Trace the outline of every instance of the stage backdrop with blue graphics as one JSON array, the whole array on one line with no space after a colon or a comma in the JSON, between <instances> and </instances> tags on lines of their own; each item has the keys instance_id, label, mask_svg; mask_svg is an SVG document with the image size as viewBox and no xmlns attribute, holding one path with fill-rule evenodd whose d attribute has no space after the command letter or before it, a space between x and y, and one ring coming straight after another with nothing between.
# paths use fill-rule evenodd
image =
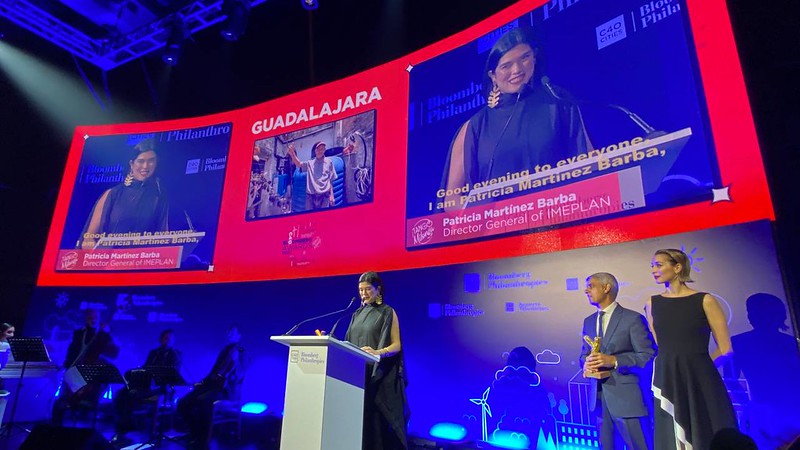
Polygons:
<instances>
[{"instance_id":1,"label":"stage backdrop with blue graphics","mask_svg":"<svg viewBox=\"0 0 800 450\"><path fill-rule=\"evenodd\" d=\"M596 449L596 439L586 404L587 382L581 377L578 363L583 319L594 311L583 292L585 277L599 270L614 273L621 283L619 303L640 312L646 299L663 288L653 283L649 265L654 250L667 247L683 248L692 259L694 288L712 293L721 301L733 337L735 361L725 369L725 377L743 430L757 438L764 448L776 448L777 439L799 432L800 417L797 411L800 365L768 222L764 221L608 246L485 262L383 273L389 303L397 309L409 375L408 397L412 411L411 434L427 437L435 424L450 423L465 430L465 439L498 442L513 438L526 449ZM141 364L149 349L156 346L159 332L166 328L176 329L176 345L185 354L183 372L190 382L199 380L211 366L218 350L224 345L225 331L231 323L239 323L250 362L242 400L265 402L273 414L281 413L288 351L268 338L282 333L305 318L345 307L357 291L357 274L317 279L210 285L110 288L39 287L25 327L26 335L43 335L54 360L62 362L72 330L82 325L82 309L99 308L123 348L117 364L123 371ZM297 334L311 334L315 328L330 329L333 318L302 326Z\"/></svg>"},{"instance_id":2,"label":"stage backdrop with blue graphics","mask_svg":"<svg viewBox=\"0 0 800 450\"><path fill-rule=\"evenodd\" d=\"M414 66L410 78L406 247L451 243L634 213L712 199L712 188L721 188L697 61L686 2L677 0L654 2L627 0L611 2L566 2L567 7L557 9L552 1L458 48ZM456 136L464 123L487 106L488 81L485 65L493 45L512 30L522 31L535 49L532 77L519 105L504 107L503 119L473 119L464 139ZM550 145L528 136L524 128L540 129L540 135L550 128L585 128L590 144L585 148L555 148L570 144L555 138ZM556 96L582 118L571 123L537 113L536 104L556 105ZM465 160L481 161L473 176L456 183L459 174L451 171ZM501 160L513 158L502 148L515 148L517 153L525 152L530 145L541 153L511 164ZM653 129L639 127L624 111L632 111ZM463 157L450 149L465 141ZM486 173L493 166L509 169ZM522 115L524 123L511 120ZM474 156L469 156L472 141Z\"/></svg>"},{"instance_id":3,"label":"stage backdrop with blue graphics","mask_svg":"<svg viewBox=\"0 0 800 450\"><path fill-rule=\"evenodd\" d=\"M370 268L385 271L457 264L634 241L668 234L774 218L766 180L724 0L599 1L548 1L521 1L466 30L399 59L337 81L238 110L165 122L78 127L74 136L39 273L39 286L129 286L257 281L344 275ZM579 109L592 147L555 172L528 167L534 177L503 187L524 191L471 201L452 211L436 205L446 157L456 129L483 105L478 86L487 51L509 28L528 28L540 49L534 77L547 76L573 113ZM92 204L111 181L89 186L80 183L87 165L126 165L115 136L160 135L232 123L225 170L191 174L189 160L222 158L224 146L208 139L167 143L161 158L176 158L174 167L161 175L179 217L182 208L204 236L195 249L180 248L195 257L175 268L148 252L111 248L123 263L139 257L143 265L107 264L104 271L74 270L89 258L93 270L102 265L110 250L73 248ZM302 158L310 158L310 146L324 140L341 175L334 186L335 205L308 212L302 178L293 177L284 150L294 142ZM612 103L636 113L665 135L644 141L645 133ZM501 182L468 191L491 197ZM569 180L557 172L571 166ZM536 80L540 94L546 88Z\"/></svg>"}]
</instances>

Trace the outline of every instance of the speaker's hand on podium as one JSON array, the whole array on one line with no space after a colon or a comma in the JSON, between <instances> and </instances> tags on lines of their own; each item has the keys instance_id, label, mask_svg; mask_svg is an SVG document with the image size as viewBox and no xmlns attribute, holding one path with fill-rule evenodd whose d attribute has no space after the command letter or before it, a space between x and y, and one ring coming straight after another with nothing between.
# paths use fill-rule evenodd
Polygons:
<instances>
[{"instance_id":1,"label":"speaker's hand on podium","mask_svg":"<svg viewBox=\"0 0 800 450\"><path fill-rule=\"evenodd\" d=\"M380 356L380 353L376 350L369 346L364 346L360 349L372 355Z\"/></svg>"}]
</instances>

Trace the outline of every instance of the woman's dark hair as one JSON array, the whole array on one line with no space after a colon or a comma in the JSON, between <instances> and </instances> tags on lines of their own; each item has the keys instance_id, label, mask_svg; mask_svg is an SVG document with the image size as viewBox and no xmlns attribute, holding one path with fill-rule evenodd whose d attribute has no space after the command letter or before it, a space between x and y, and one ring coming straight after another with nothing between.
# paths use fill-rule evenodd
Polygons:
<instances>
[{"instance_id":1,"label":"woman's dark hair","mask_svg":"<svg viewBox=\"0 0 800 450\"><path fill-rule=\"evenodd\" d=\"M9 329L14 327L15 326L9 323L1 323L0 326L0 333L3 333Z\"/></svg>"},{"instance_id":2,"label":"woman's dark hair","mask_svg":"<svg viewBox=\"0 0 800 450\"><path fill-rule=\"evenodd\" d=\"M129 161L134 161L142 153L150 151L156 152L155 147L155 138L148 138L141 141L134 146L131 152L130 156Z\"/></svg>"},{"instance_id":3,"label":"woman's dark hair","mask_svg":"<svg viewBox=\"0 0 800 450\"><path fill-rule=\"evenodd\" d=\"M535 44L531 36L531 32L523 28L514 28L501 36L494 44L488 55L483 75L483 90L486 95L492 88L492 81L488 74L494 72L501 58L509 51L518 45L523 44L529 45L532 49L537 60L536 68L539 70L534 70L534 75L529 82L529 84L538 83L541 76L541 71L542 65L539 59L539 49Z\"/></svg>"},{"instance_id":4,"label":"woman's dark hair","mask_svg":"<svg viewBox=\"0 0 800 450\"><path fill-rule=\"evenodd\" d=\"M373 271L369 271L362 274L359 278L359 283L366 282L370 284L378 290L378 294L382 297L384 294L384 287L383 283L381 279L377 273Z\"/></svg>"}]
</instances>

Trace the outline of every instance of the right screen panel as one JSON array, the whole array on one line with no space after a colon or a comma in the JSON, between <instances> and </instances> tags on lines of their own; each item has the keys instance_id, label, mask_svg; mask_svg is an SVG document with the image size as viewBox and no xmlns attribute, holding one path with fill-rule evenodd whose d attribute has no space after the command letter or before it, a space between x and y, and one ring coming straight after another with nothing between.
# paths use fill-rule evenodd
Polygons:
<instances>
[{"instance_id":1,"label":"right screen panel","mask_svg":"<svg viewBox=\"0 0 800 450\"><path fill-rule=\"evenodd\" d=\"M654 2L628 1L575 3L566 8L547 3L468 43L415 66L410 73L410 86L406 247L413 248L525 232L712 200L713 189L721 186L686 6L685 2Z\"/></svg>"}]
</instances>

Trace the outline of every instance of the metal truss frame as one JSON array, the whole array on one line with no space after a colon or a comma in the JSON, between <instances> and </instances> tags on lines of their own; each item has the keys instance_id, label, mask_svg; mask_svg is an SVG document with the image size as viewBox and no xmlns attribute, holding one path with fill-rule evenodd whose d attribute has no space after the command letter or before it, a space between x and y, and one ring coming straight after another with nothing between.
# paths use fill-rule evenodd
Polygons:
<instances>
[{"instance_id":1,"label":"metal truss frame","mask_svg":"<svg viewBox=\"0 0 800 450\"><path fill-rule=\"evenodd\" d=\"M173 16L164 17L125 35L111 39L93 39L74 27L60 20L27 0L2 0L0 4L0 15L47 40L61 47L70 53L87 61L106 71L112 69L163 47L169 37ZM226 18L222 11L222 0L195 0L175 13L182 15L188 32L192 34L220 22ZM249 0L252 7L265 2L267 0Z\"/></svg>"}]
</instances>

